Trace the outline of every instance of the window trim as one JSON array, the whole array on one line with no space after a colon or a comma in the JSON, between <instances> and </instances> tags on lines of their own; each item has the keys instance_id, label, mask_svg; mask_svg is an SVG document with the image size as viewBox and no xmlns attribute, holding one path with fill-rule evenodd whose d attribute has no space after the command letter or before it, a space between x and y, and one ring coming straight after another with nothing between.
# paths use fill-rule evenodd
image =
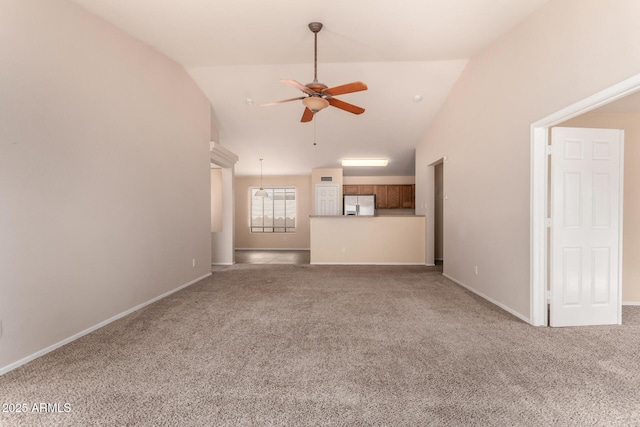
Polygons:
<instances>
[{"instance_id":1,"label":"window trim","mask_svg":"<svg viewBox=\"0 0 640 427\"><path fill-rule=\"evenodd\" d=\"M283 226L268 225L264 225L264 202L262 208L262 225L254 225L254 219L253 215L254 205L254 199L258 199L254 195L256 191L261 188L258 186L249 186L249 230L251 234L296 234L297 202L297 188L293 185L271 185L269 186L263 186L264 190L271 194L270 198L272 201L273 191L276 190L285 190L285 195L287 190L293 190L293 194L294 198L289 200L294 202L293 226L287 226L287 219L286 215L287 203L287 198L283 199L285 216L285 222ZM272 218L275 219L275 203L273 203ZM278 230L285 230L283 231L275 231Z\"/></svg>"}]
</instances>

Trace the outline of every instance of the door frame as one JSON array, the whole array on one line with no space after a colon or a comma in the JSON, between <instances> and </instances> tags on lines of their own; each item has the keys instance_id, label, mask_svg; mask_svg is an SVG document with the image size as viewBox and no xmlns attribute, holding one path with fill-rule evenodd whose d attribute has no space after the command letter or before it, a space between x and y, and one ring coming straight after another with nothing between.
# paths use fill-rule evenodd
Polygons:
<instances>
[{"instance_id":1,"label":"door frame","mask_svg":"<svg viewBox=\"0 0 640 427\"><path fill-rule=\"evenodd\" d=\"M234 265L235 259L235 165L239 159L237 155L215 141L210 141L210 163L218 166L222 168L222 181L221 186L222 196L222 231L211 234L211 265Z\"/></svg>"},{"instance_id":2,"label":"door frame","mask_svg":"<svg viewBox=\"0 0 640 427\"><path fill-rule=\"evenodd\" d=\"M424 197L425 202L420 205L416 204L416 209L424 208L426 237L425 240L425 266L435 266L435 223L434 219L435 215L435 166L443 162L443 169L445 163L449 158L445 155L426 166L424 180L423 179L425 191ZM443 219L443 230L446 220L446 213ZM443 185L445 180L443 176Z\"/></svg>"},{"instance_id":3,"label":"door frame","mask_svg":"<svg viewBox=\"0 0 640 427\"><path fill-rule=\"evenodd\" d=\"M531 139L530 152L531 163L530 176L530 323L534 326L546 326L548 322L547 304L548 268L547 256L548 252L547 241L548 183L548 162L547 151L549 128L575 117L636 92L640 91L640 73L560 110L531 124L530 139Z\"/></svg>"},{"instance_id":4,"label":"door frame","mask_svg":"<svg viewBox=\"0 0 640 427\"><path fill-rule=\"evenodd\" d=\"M434 228L433 232L434 240L434 263L437 261L444 261L444 226L445 216L444 212L445 208L444 181L444 158L443 158L430 165L433 167L434 177L434 195L433 199L434 209L433 215L434 221ZM437 195L438 197L437 191L435 173L438 166L442 167L442 176L441 185L442 183L441 192L442 190L441 196L443 198L439 201L441 205L442 209L442 214L440 217L440 221L439 225L436 221L436 205L438 202ZM440 250L441 250L442 259L436 258L436 238L438 227L442 234L442 238Z\"/></svg>"}]
</instances>

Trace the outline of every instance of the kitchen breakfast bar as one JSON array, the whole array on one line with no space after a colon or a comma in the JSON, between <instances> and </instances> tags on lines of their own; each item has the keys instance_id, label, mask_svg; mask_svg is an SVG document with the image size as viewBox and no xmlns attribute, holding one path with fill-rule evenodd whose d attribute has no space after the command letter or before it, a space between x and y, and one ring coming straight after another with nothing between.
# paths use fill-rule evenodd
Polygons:
<instances>
[{"instance_id":1,"label":"kitchen breakfast bar","mask_svg":"<svg viewBox=\"0 0 640 427\"><path fill-rule=\"evenodd\" d=\"M339 216L312 216L310 218L310 258L311 264L348 264L425 265L425 217L421 215Z\"/></svg>"}]
</instances>

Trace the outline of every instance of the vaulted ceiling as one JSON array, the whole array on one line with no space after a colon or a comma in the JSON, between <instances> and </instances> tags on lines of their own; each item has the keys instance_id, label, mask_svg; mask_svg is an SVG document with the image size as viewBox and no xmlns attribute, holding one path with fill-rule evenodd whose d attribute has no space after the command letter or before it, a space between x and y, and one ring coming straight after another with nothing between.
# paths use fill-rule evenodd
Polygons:
<instances>
[{"instance_id":1,"label":"vaulted ceiling","mask_svg":"<svg viewBox=\"0 0 640 427\"><path fill-rule=\"evenodd\" d=\"M260 169L259 158L264 158L264 175L307 175L313 167L339 167L342 158L389 158L387 168L345 168L344 175L413 175L415 148L466 65L469 59L550 0L407 0L396 2L385 0L280 0L272 2L257 0L74 0L78 4L183 65L210 100L220 143L240 157L235 169L237 175L257 175ZM305 84L313 81L314 37L307 24L315 20L325 25L318 35L318 80L330 87L355 81L365 81L369 90L338 96L341 100L366 108L364 114L356 115L331 107L320 111L310 123L299 122L304 108L299 100L263 108L258 104L301 96L302 92L278 82L285 77Z\"/></svg>"}]
</instances>

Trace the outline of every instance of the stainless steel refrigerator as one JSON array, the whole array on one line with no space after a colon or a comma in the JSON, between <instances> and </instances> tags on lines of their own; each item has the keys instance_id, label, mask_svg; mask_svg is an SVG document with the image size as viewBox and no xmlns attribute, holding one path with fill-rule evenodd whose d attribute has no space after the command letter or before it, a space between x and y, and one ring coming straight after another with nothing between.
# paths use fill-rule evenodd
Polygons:
<instances>
[{"instance_id":1,"label":"stainless steel refrigerator","mask_svg":"<svg viewBox=\"0 0 640 427\"><path fill-rule=\"evenodd\" d=\"M343 211L344 215L350 215L371 216L375 215L375 195L345 195L343 202Z\"/></svg>"}]
</instances>

